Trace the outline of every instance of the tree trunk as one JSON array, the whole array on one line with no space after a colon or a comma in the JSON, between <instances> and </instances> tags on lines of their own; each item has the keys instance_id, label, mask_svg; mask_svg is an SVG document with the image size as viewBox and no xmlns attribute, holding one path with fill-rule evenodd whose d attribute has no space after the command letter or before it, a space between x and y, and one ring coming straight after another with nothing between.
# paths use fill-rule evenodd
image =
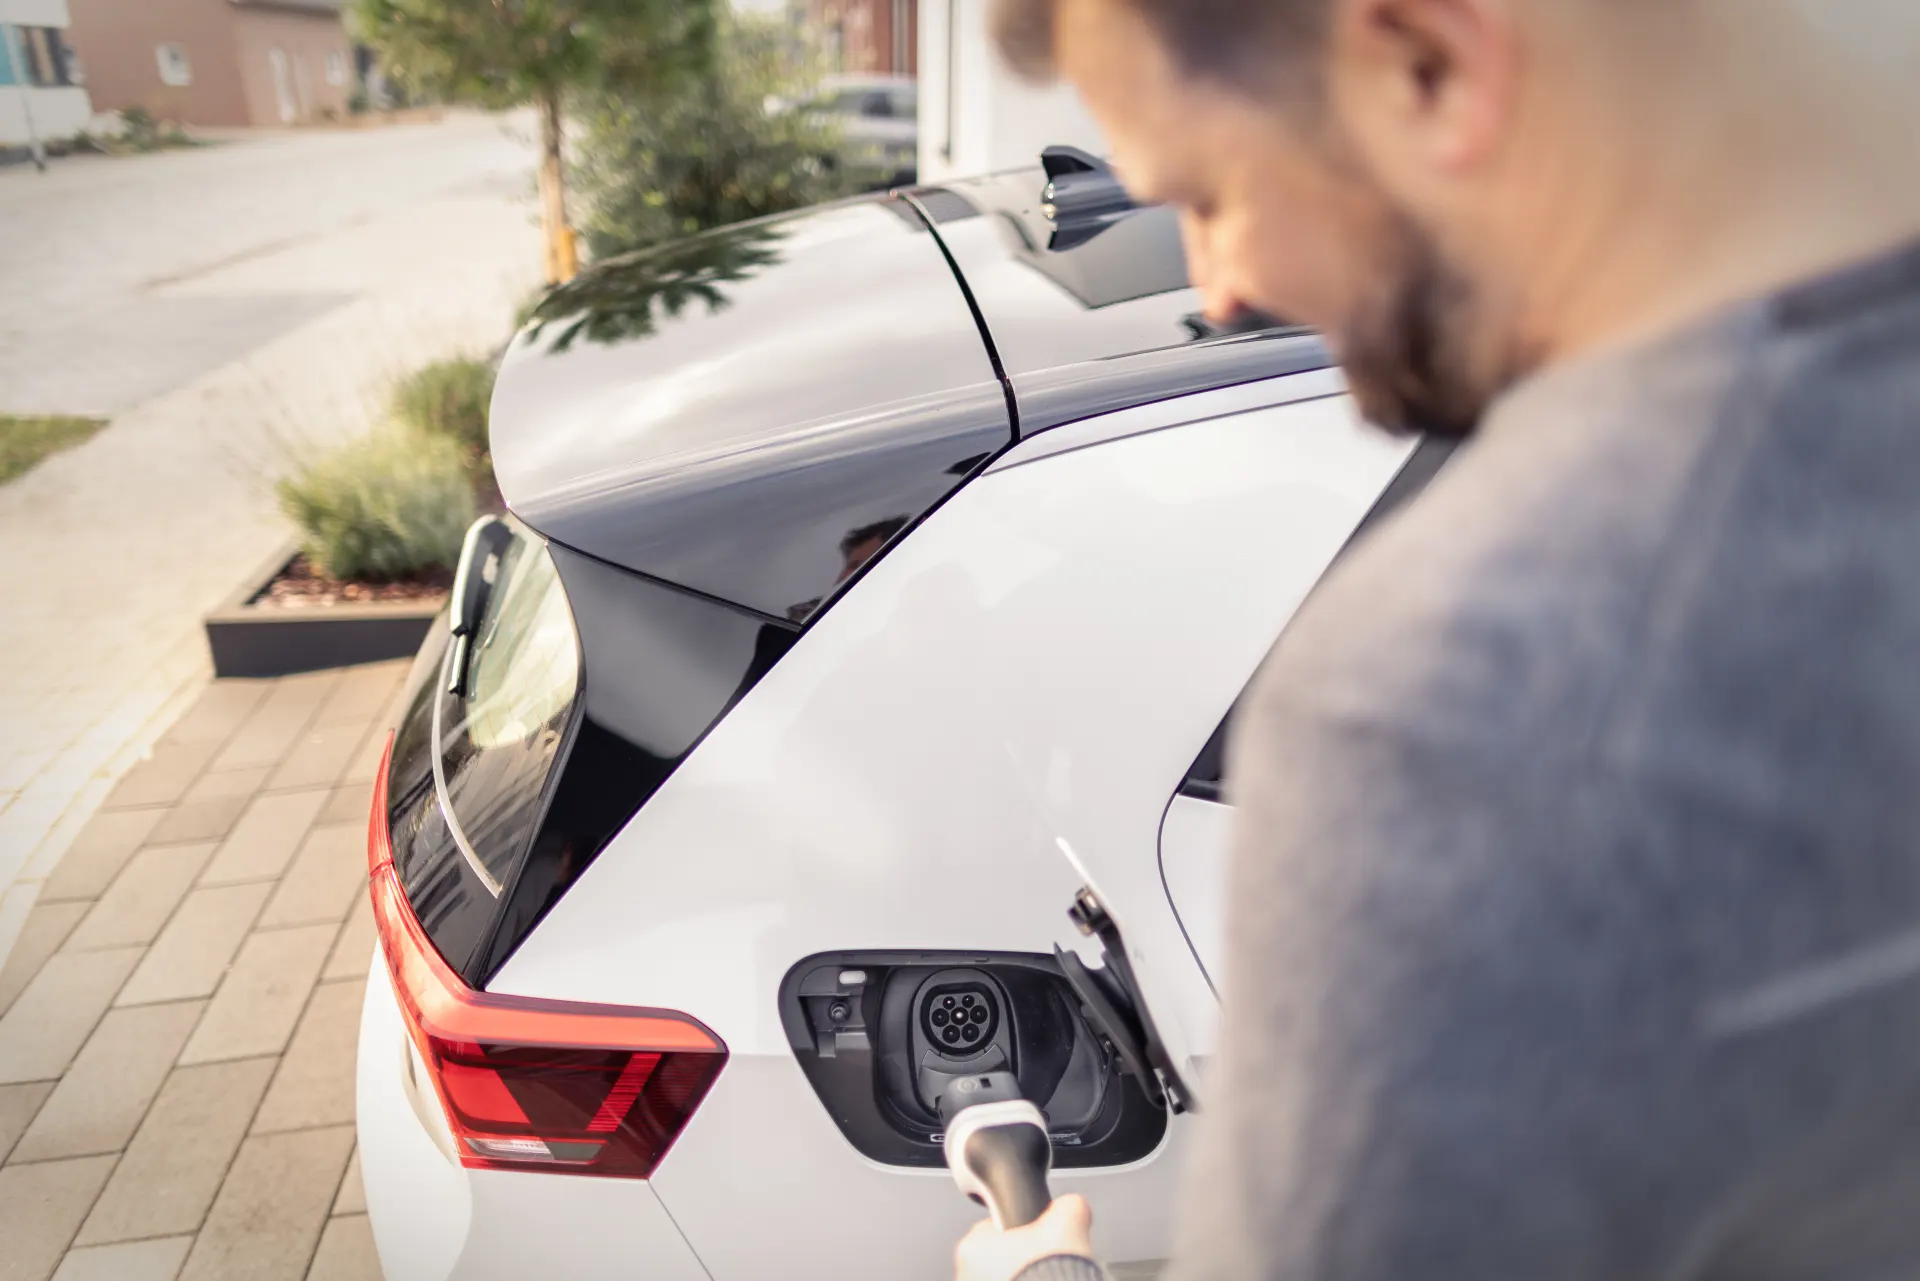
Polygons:
<instances>
[{"instance_id":1,"label":"tree trunk","mask_svg":"<svg viewBox=\"0 0 1920 1281\"><path fill-rule=\"evenodd\" d=\"M574 235L567 216L564 162L564 125L560 95L557 89L544 94L538 104L541 123L541 153L539 180L545 248L546 279L550 285L564 283L577 273L577 254Z\"/></svg>"}]
</instances>

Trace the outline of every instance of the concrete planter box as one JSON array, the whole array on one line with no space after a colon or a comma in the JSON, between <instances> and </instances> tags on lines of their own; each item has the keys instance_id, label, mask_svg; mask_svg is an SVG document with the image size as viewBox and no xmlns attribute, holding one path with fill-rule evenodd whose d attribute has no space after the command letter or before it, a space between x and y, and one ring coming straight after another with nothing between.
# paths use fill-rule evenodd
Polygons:
<instances>
[{"instance_id":1,"label":"concrete planter box","mask_svg":"<svg viewBox=\"0 0 1920 1281\"><path fill-rule=\"evenodd\" d=\"M446 604L444 597L421 601L323 605L300 608L256 604L268 586L291 563L299 550L290 543L266 562L220 607L204 619L216 677L268 677L414 656Z\"/></svg>"}]
</instances>

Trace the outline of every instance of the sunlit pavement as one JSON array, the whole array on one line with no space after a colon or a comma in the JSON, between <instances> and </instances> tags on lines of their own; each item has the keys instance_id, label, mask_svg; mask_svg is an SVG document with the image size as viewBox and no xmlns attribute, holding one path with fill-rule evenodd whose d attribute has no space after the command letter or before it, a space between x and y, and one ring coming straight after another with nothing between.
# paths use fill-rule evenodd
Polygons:
<instances>
[{"instance_id":1,"label":"sunlit pavement","mask_svg":"<svg viewBox=\"0 0 1920 1281\"><path fill-rule=\"evenodd\" d=\"M366 811L403 665L394 663L267 681L219 681L206 688L142 764L123 778L42 887L0 980L0 1276L26 1281L112 1277L117 1281L376 1281L380 1277L353 1152L354 1057L360 1005L375 941L366 884Z\"/></svg>"},{"instance_id":2,"label":"sunlit pavement","mask_svg":"<svg viewBox=\"0 0 1920 1281\"><path fill-rule=\"evenodd\" d=\"M358 132L294 134L146 157L72 159L39 176L28 166L0 172L0 409L108 413L110 427L0 490L0 838L0 959L4 959L61 855L111 789L209 678L200 620L290 535L272 500L271 479L301 453L365 429L394 376L436 355L497 345L537 277L539 253L530 192L531 154L516 129L484 116L457 115L440 124Z\"/></svg>"}]
</instances>

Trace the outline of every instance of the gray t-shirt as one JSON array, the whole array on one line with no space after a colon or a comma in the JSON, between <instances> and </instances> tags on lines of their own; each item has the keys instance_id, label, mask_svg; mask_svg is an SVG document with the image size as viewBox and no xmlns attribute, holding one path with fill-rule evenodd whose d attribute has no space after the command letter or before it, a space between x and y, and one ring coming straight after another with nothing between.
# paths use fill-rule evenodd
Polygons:
<instances>
[{"instance_id":1,"label":"gray t-shirt","mask_svg":"<svg viewBox=\"0 0 1920 1281\"><path fill-rule=\"evenodd\" d=\"M1245 709L1229 757L1230 790L1241 810L1232 881L1223 1047L1213 1067L1173 1274L1181 1281L1565 1281L1645 1279L1883 1281L1920 1276L1920 248L1715 316L1683 333L1552 368L1506 397L1424 496L1354 547L1277 644Z\"/></svg>"}]
</instances>

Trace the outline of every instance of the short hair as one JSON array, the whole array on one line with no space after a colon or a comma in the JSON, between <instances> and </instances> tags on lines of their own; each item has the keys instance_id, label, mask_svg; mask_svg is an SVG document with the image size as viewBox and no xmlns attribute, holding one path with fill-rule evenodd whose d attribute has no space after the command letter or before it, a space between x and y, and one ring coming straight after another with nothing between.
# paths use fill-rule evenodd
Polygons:
<instances>
[{"instance_id":1,"label":"short hair","mask_svg":"<svg viewBox=\"0 0 1920 1281\"><path fill-rule=\"evenodd\" d=\"M1225 81L1258 94L1300 85L1299 69L1313 65L1311 55L1322 48L1329 29L1333 0L1097 0L1113 7L1125 6L1141 16L1159 34L1180 70L1190 74ZM1002 54L1019 74L1036 81L1047 81L1058 75L1057 24L1061 0L995 0L992 31Z\"/></svg>"}]
</instances>

